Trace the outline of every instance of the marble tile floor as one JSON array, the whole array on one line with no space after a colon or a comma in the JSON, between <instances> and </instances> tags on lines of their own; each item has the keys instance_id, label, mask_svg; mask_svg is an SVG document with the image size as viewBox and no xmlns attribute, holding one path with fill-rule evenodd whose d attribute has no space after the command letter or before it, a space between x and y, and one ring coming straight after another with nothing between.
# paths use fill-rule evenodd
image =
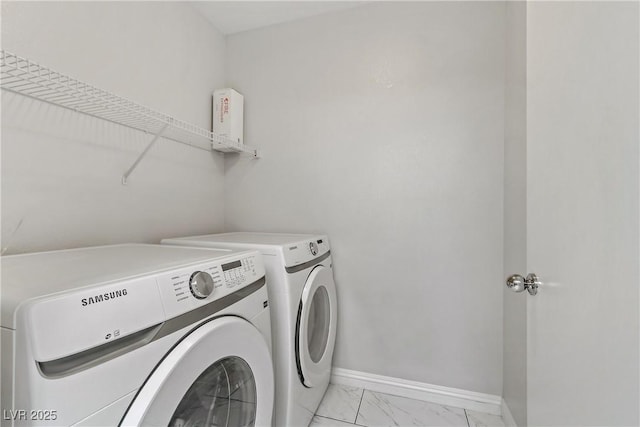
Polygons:
<instances>
[{"instance_id":1,"label":"marble tile floor","mask_svg":"<svg viewBox=\"0 0 640 427\"><path fill-rule=\"evenodd\" d=\"M505 427L504 420L499 416L402 397L372 391L360 388L347 386L330 384L328 389L309 427L336 427L355 426L375 427L398 426L432 426L447 427L451 426L468 427Z\"/></svg>"}]
</instances>

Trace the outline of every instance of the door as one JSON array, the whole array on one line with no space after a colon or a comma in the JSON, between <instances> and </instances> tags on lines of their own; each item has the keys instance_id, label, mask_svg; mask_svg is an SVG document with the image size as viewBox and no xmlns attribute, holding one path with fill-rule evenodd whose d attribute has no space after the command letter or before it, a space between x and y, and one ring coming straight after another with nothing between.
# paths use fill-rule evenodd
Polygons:
<instances>
[{"instance_id":1,"label":"door","mask_svg":"<svg viewBox=\"0 0 640 427\"><path fill-rule=\"evenodd\" d=\"M296 329L296 351L298 370L301 381L308 388L327 383L335 344L337 315L337 302L335 285L331 268L320 266L315 267L310 274L304 286L299 307Z\"/></svg>"},{"instance_id":2,"label":"door","mask_svg":"<svg viewBox=\"0 0 640 427\"><path fill-rule=\"evenodd\" d=\"M639 149L639 2L527 2L527 273L536 273L543 283L536 296L519 295L527 298L527 421L530 426L557 425L639 425L639 253L638 249Z\"/></svg>"},{"instance_id":3,"label":"door","mask_svg":"<svg viewBox=\"0 0 640 427\"><path fill-rule=\"evenodd\" d=\"M121 425L148 425L178 427L201 426L270 426L273 407L274 391L273 374L270 354L265 340L257 329L247 321L233 316L225 316L211 321L199 327L178 343L156 368L139 391L124 416Z\"/></svg>"}]
</instances>

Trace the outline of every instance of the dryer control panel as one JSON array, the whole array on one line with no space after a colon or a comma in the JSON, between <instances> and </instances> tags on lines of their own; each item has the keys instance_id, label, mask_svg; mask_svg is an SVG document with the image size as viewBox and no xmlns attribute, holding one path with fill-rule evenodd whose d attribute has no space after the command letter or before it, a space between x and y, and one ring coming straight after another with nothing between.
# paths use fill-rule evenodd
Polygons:
<instances>
[{"instance_id":1,"label":"dryer control panel","mask_svg":"<svg viewBox=\"0 0 640 427\"><path fill-rule=\"evenodd\" d=\"M319 235L302 241L287 244L283 248L285 263L285 267L294 267L311 261L326 254L326 253L330 251L330 248L327 236L323 235Z\"/></svg>"}]
</instances>

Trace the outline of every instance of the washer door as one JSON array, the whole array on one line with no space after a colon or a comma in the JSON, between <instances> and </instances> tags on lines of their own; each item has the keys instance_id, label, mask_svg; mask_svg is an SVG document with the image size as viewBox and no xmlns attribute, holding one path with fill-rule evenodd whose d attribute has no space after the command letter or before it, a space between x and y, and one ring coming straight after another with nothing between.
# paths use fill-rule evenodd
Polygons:
<instances>
[{"instance_id":1,"label":"washer door","mask_svg":"<svg viewBox=\"0 0 640 427\"><path fill-rule=\"evenodd\" d=\"M271 357L265 340L257 329L247 321L237 317L226 316L208 322L191 332L170 351L148 378L129 407L122 420L120 425L151 425L177 427L200 426L271 426L274 394L274 384Z\"/></svg>"},{"instance_id":2,"label":"washer door","mask_svg":"<svg viewBox=\"0 0 640 427\"><path fill-rule=\"evenodd\" d=\"M296 352L299 376L304 385L309 388L327 381L331 368L331 363L335 342L337 319L337 301L335 285L333 278L332 270L323 266L318 266L313 269L304 286L299 308L296 330Z\"/></svg>"}]
</instances>

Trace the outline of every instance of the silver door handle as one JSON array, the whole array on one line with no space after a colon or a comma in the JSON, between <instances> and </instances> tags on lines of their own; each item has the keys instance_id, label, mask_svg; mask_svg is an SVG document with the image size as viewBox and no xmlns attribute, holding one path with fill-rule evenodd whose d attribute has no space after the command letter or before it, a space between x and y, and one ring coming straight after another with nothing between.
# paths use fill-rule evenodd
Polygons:
<instances>
[{"instance_id":1,"label":"silver door handle","mask_svg":"<svg viewBox=\"0 0 640 427\"><path fill-rule=\"evenodd\" d=\"M538 287L542 285L542 283L539 279L535 273L529 273L526 278L520 275L516 274L511 276L507 278L506 283L508 288L515 292L521 292L526 289L530 295L537 295Z\"/></svg>"}]
</instances>

